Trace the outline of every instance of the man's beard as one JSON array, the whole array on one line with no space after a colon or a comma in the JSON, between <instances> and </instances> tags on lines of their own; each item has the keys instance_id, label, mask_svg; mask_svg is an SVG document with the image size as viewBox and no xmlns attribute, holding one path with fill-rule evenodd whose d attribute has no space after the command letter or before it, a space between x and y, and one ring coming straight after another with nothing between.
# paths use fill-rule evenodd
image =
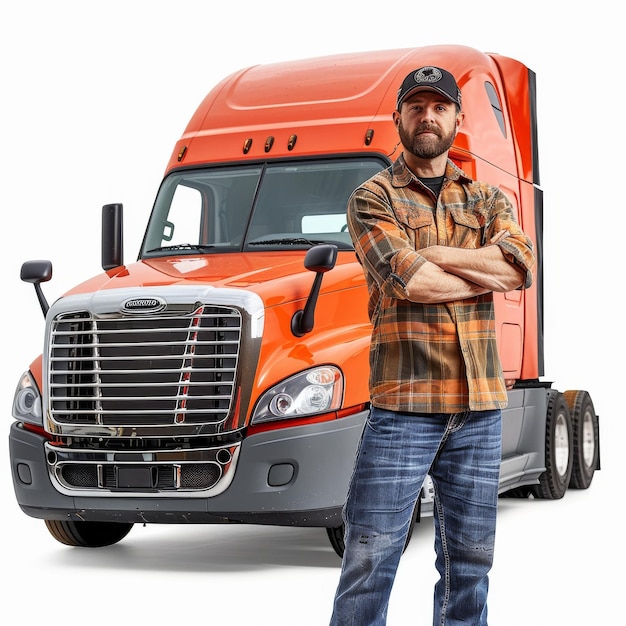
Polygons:
<instances>
[{"instance_id":1,"label":"man's beard","mask_svg":"<svg viewBox=\"0 0 626 626\"><path fill-rule=\"evenodd\" d=\"M442 132L439 128L426 126L419 127L416 132L412 137L407 133L400 122L398 129L400 139L405 148L416 157L424 159L431 159L439 156L448 151L452 145L456 135L455 129L447 134L441 134ZM435 133L430 135L418 134L426 130Z\"/></svg>"}]
</instances>

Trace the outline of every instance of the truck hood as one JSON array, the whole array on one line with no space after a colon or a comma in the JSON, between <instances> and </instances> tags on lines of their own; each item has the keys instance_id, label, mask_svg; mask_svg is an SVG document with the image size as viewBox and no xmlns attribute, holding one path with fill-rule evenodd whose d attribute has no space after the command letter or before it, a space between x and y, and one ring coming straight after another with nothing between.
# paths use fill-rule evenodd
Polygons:
<instances>
[{"instance_id":1,"label":"truck hood","mask_svg":"<svg viewBox=\"0 0 626 626\"><path fill-rule=\"evenodd\" d=\"M304 268L304 251L236 253L168 257L145 260L113 269L92 278L78 285L64 295L82 294L102 290L136 287L155 287L175 284L196 285L209 285L222 288L244 289L257 293L268 307L290 301L306 298L311 287L315 274ZM325 292L363 286L364 278L353 251L340 251L336 266L324 275L321 290Z\"/></svg>"}]
</instances>

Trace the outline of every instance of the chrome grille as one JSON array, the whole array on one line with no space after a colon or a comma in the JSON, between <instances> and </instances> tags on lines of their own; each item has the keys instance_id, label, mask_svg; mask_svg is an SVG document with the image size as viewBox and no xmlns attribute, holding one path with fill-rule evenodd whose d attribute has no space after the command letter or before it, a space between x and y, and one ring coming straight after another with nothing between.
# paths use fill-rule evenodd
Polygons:
<instances>
[{"instance_id":1,"label":"chrome grille","mask_svg":"<svg viewBox=\"0 0 626 626\"><path fill-rule=\"evenodd\" d=\"M242 320L240 311L232 307L200 305L191 312L125 316L118 314L96 316L86 310L56 315L51 327L49 355L49 411L53 421L60 424L116 426L164 426L176 424L214 424L223 422L227 418L233 401L241 338Z\"/></svg>"}]
</instances>

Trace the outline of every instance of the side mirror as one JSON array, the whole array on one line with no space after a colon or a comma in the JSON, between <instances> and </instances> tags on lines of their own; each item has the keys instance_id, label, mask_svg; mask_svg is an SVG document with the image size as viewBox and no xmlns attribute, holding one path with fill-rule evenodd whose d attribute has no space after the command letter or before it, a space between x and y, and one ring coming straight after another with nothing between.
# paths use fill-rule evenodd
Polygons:
<instances>
[{"instance_id":1,"label":"side mirror","mask_svg":"<svg viewBox=\"0 0 626 626\"><path fill-rule=\"evenodd\" d=\"M106 271L123 265L123 204L116 203L102 206L102 223L101 246L102 268Z\"/></svg>"},{"instance_id":2,"label":"side mirror","mask_svg":"<svg viewBox=\"0 0 626 626\"><path fill-rule=\"evenodd\" d=\"M293 334L299 337L311 331L314 325L314 312L320 290L322 278L324 273L334 268L337 257L337 246L330 244L321 244L313 247L308 250L305 256L304 265L306 269L316 272L316 275L304 309L296 312L293 317L291 323L291 329Z\"/></svg>"},{"instance_id":3,"label":"side mirror","mask_svg":"<svg viewBox=\"0 0 626 626\"><path fill-rule=\"evenodd\" d=\"M52 276L52 263L47 260L33 260L24 262L21 268L20 277L22 281L32 283L34 286L38 300L45 318L49 308L48 303L42 291L40 283L49 281Z\"/></svg>"}]
</instances>

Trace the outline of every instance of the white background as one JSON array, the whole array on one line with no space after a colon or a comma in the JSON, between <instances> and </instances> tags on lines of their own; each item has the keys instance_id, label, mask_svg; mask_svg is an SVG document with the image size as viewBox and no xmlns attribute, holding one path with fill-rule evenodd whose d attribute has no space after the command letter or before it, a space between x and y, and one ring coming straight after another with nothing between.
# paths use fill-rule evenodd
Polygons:
<instances>
[{"instance_id":1,"label":"white background","mask_svg":"<svg viewBox=\"0 0 626 626\"><path fill-rule=\"evenodd\" d=\"M450 43L467 45L520 59L537 73L541 178L545 207L546 378L558 389L587 389L601 420L602 468L587 491L569 493L560 502L502 500L490 599L490 623L494 626L542 626L617 623L622 615L623 519L618 512L622 492L624 355L622 191L624 139L624 38L621 18L608 0L557 2L448 1L439 3L318 0L314 2L134 1L23 0L3 3L0 12L1 93L0 141L2 276L2 381L0 399L8 435L13 391L21 373L41 349L44 322L32 287L19 280L20 265L28 259L50 259L54 265L54 279L43 287L50 302L72 285L100 271L100 225L102 204L121 201L125 208L126 261L135 259L152 202L172 148L194 110L209 89L228 73L249 65L351 51ZM0 495L2 499L2 616L33 624L184 623L318 626L327 623L340 567L323 530L242 526L137 526L120 545L98 550L71 549L55 542L40 521L25 516L14 501L6 438L0 447ZM417 530L402 562L392 598L388 624L430 625L434 570L430 521Z\"/></svg>"}]
</instances>

